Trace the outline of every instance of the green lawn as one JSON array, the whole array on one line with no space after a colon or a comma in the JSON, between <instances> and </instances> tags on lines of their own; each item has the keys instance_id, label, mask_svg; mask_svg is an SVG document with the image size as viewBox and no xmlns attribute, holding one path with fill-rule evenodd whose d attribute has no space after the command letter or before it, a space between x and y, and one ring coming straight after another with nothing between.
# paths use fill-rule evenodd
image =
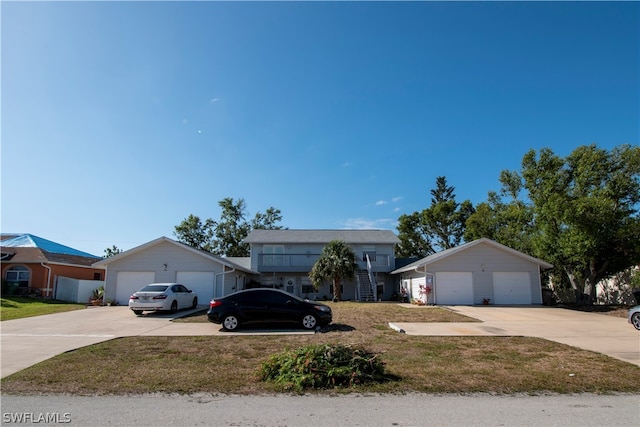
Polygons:
<instances>
[{"instance_id":1,"label":"green lawn","mask_svg":"<svg viewBox=\"0 0 640 427\"><path fill-rule=\"evenodd\" d=\"M37 316L81 309L86 307L84 304L66 302L55 300L47 300L36 298L17 296L7 296L0 299L0 321L9 320Z\"/></svg>"}]
</instances>

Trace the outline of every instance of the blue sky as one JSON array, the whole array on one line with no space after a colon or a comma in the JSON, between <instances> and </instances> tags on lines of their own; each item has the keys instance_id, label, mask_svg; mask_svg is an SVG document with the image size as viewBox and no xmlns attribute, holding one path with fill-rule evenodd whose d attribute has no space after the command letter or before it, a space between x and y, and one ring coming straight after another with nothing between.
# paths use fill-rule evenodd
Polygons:
<instances>
[{"instance_id":1,"label":"blue sky","mask_svg":"<svg viewBox=\"0 0 640 427\"><path fill-rule=\"evenodd\" d=\"M218 201L226 197L245 199L250 217L272 206L282 210L282 225L291 228L378 228L395 230L398 216L426 208L437 176L446 176L459 201L483 202L489 190L499 190L499 171L518 168L526 151L548 147L563 157L580 145L595 143L606 149L625 143L639 144L640 90L640 4L635 2L576 3L572 2L348 2L99 2L5 2L1 4L2 67L1 76L2 232L28 232L99 256L111 244L126 250L163 235L173 237L174 227L190 214L219 219Z\"/></svg>"}]
</instances>

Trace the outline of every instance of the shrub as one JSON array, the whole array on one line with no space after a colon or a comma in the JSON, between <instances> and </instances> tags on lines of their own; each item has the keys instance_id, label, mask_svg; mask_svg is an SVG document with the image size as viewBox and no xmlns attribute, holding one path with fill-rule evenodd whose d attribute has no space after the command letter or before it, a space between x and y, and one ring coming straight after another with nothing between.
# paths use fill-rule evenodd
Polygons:
<instances>
[{"instance_id":1,"label":"shrub","mask_svg":"<svg viewBox=\"0 0 640 427\"><path fill-rule=\"evenodd\" d=\"M319 344L303 347L295 350L273 355L262 365L262 380L267 381L272 381L284 390L301 391L305 389L325 389L339 387L350 387L360 384L385 381L384 362L375 354L362 349L340 344Z\"/></svg>"}]
</instances>

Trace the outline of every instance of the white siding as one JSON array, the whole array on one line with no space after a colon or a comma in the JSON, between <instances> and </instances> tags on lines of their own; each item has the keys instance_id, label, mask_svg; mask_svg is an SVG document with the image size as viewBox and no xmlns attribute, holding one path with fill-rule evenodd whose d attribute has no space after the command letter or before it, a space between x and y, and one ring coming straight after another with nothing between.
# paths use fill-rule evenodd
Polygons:
<instances>
[{"instance_id":1,"label":"white siding","mask_svg":"<svg viewBox=\"0 0 640 427\"><path fill-rule=\"evenodd\" d=\"M539 268L536 263L486 243L481 243L430 263L418 268L435 274L442 273L469 273L472 277L472 300L465 304L482 304L484 298L489 299L492 304L542 304L542 297ZM498 283L498 296L494 291L494 273L500 273L513 282L514 277L518 277L518 285L509 291L503 286ZM424 277L424 272L408 271L402 274L401 280L406 280L410 278ZM443 304L436 279L435 288L436 304ZM529 295L528 302L525 302L525 295ZM507 292L512 295L508 299L506 296ZM498 274L498 281L502 280ZM528 276L528 283L524 280Z\"/></svg>"},{"instance_id":2,"label":"white siding","mask_svg":"<svg viewBox=\"0 0 640 427\"><path fill-rule=\"evenodd\" d=\"M121 304L127 304L130 294L124 296L129 290L118 291L118 272L153 272L155 277L149 282L178 282L177 276L179 271L195 273L199 272L212 274L216 275L216 283L219 283L225 295L232 292L236 281L235 276L239 274L243 277L244 273L232 272L227 267L227 273L222 278L223 268L222 264L169 242L161 242L155 245L115 261L108 264L105 285L106 298L115 299ZM202 303L207 302L199 298Z\"/></svg>"},{"instance_id":3,"label":"white siding","mask_svg":"<svg viewBox=\"0 0 640 427\"><path fill-rule=\"evenodd\" d=\"M473 276L474 296L473 304L482 304L482 300L486 298L495 301L493 286L493 272L505 272L529 273L530 279L531 304L541 304L542 300L538 266L534 263L507 252L498 249L487 244L479 244L429 265L427 269L431 272L471 272Z\"/></svg>"}]
</instances>

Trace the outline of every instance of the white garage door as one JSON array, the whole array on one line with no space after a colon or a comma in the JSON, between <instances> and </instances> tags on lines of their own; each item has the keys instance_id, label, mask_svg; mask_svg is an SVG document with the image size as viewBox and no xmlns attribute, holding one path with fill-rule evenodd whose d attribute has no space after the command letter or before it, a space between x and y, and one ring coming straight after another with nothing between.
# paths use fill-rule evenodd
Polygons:
<instances>
[{"instance_id":1,"label":"white garage door","mask_svg":"<svg viewBox=\"0 0 640 427\"><path fill-rule=\"evenodd\" d=\"M214 292L214 288L215 272L187 272L179 271L177 274L177 282L183 284L189 289L197 293L198 301L198 305L207 304L213 298Z\"/></svg>"},{"instance_id":2,"label":"white garage door","mask_svg":"<svg viewBox=\"0 0 640 427\"><path fill-rule=\"evenodd\" d=\"M435 303L441 305L473 305L474 301L473 284L472 273L468 272L440 272L436 273L435 290Z\"/></svg>"},{"instance_id":3,"label":"white garage door","mask_svg":"<svg viewBox=\"0 0 640 427\"><path fill-rule=\"evenodd\" d=\"M118 272L117 276L116 293L116 300L120 305L124 305L128 304L129 298L132 294L148 284L155 282L155 272Z\"/></svg>"},{"instance_id":4,"label":"white garage door","mask_svg":"<svg viewBox=\"0 0 640 427\"><path fill-rule=\"evenodd\" d=\"M531 281L529 272L494 272L493 277L494 303L503 305L512 304L532 304L531 289Z\"/></svg>"}]
</instances>

